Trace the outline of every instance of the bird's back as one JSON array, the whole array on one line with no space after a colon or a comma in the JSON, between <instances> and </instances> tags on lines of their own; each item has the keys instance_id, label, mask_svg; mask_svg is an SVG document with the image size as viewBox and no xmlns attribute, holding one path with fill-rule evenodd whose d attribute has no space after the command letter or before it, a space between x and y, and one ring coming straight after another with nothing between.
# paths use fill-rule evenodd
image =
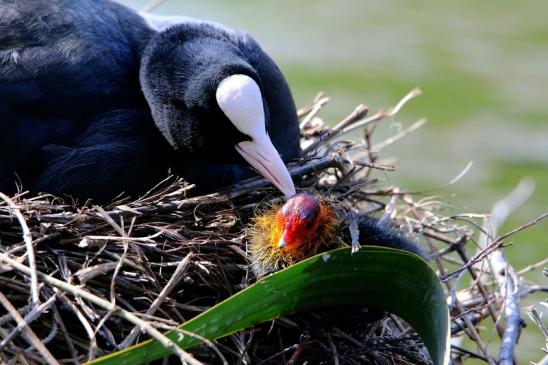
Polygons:
<instances>
[{"instance_id":1,"label":"bird's back","mask_svg":"<svg viewBox=\"0 0 548 365\"><path fill-rule=\"evenodd\" d=\"M152 32L138 15L130 10L110 1L60 0L35 0L31 1L1 0L0 5L0 152L3 156L0 162L0 190L8 191L13 190L14 170L25 183L33 179L41 168L42 148L47 144L71 145L92 119L103 113L122 108L141 108L145 105L138 84L138 60L137 55Z\"/></svg>"},{"instance_id":2,"label":"bird's back","mask_svg":"<svg viewBox=\"0 0 548 365\"><path fill-rule=\"evenodd\" d=\"M209 191L254 175L245 163L224 164L200 159L193 155L179 155L167 149L168 145L155 127L149 106L141 90L139 75L143 53L149 41L157 32L137 13L121 5L108 0L0 0L0 157L0 191L12 193L15 187L15 173L21 179L24 188L55 193L67 193L83 197L97 197L98 191L113 196L123 191L136 195L164 176L168 164L174 165L173 171L201 187L201 191ZM239 52L263 79L263 94L271 116L270 136L274 145L286 161L300 154L298 124L289 88L277 67L252 38L242 33L228 31ZM160 70L172 77L173 63L168 57L167 66ZM129 134L110 135L112 130L129 130ZM211 30L206 26L194 29L201 35ZM104 158L117 159L109 166ZM172 85L176 93L180 84ZM146 156L148 163L139 163ZM118 123L115 129L111 123ZM129 180L134 186L127 186Z\"/></svg>"}]
</instances>

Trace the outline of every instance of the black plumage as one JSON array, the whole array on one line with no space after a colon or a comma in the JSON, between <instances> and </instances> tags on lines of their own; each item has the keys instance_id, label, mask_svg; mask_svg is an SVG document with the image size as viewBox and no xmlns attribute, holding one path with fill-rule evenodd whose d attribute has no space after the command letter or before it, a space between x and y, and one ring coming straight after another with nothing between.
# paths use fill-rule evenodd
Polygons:
<instances>
[{"instance_id":1,"label":"black plumage","mask_svg":"<svg viewBox=\"0 0 548 365\"><path fill-rule=\"evenodd\" d=\"M270 139L285 161L300 155L298 126L294 104L288 87L279 69L250 36L206 23L195 22L177 25L159 33L152 29L139 14L119 4L105 0L38 0L34 1L0 0L0 191L14 193L18 178L27 189L106 201L122 192L136 196L168 175L168 169L198 185L200 193L230 184L253 175L252 169L236 151L233 145L250 138L233 126L215 102L215 88L224 77L234 74L248 75L258 84L261 92Z\"/></svg>"},{"instance_id":2,"label":"black plumage","mask_svg":"<svg viewBox=\"0 0 548 365\"><path fill-rule=\"evenodd\" d=\"M429 256L424 247L415 242L398 228L391 223L382 224L381 221L368 215L363 214L357 217L359 234L358 241L361 245L370 245L379 246L403 250L417 255L428 261ZM345 238L347 243L352 241L348 229Z\"/></svg>"}]
</instances>

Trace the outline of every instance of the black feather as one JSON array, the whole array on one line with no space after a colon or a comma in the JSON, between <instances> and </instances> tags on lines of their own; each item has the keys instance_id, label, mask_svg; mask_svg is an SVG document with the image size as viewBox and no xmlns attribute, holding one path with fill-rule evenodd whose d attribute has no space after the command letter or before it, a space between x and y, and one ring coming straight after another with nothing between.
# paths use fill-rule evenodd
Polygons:
<instances>
[{"instance_id":1,"label":"black feather","mask_svg":"<svg viewBox=\"0 0 548 365\"><path fill-rule=\"evenodd\" d=\"M298 123L289 88L275 64L248 35L200 23L176 26L162 33L152 30L137 13L119 4L106 0L0 0L0 19L0 191L14 193L17 175L25 188L61 194L68 193L77 197L107 200L122 192L138 195L165 177L169 168L197 185L201 193L228 185L255 174L233 149L234 143L247 139L221 113L213 98L215 87L224 76L236 72L243 73L255 79L262 89L271 140L286 161L300 154Z\"/></svg>"},{"instance_id":2,"label":"black feather","mask_svg":"<svg viewBox=\"0 0 548 365\"><path fill-rule=\"evenodd\" d=\"M399 229L390 224L386 225L379 224L379 220L373 217L366 215L362 215L358 218L359 240L360 245L374 245L398 249L410 252L415 254L425 259L429 258L423 247L413 241Z\"/></svg>"}]
</instances>

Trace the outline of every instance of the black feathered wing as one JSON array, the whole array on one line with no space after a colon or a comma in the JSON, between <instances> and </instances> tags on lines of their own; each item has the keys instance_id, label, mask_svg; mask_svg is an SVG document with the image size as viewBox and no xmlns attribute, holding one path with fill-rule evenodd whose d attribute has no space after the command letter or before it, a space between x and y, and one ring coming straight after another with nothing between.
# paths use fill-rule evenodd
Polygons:
<instances>
[{"instance_id":1,"label":"black feathered wing","mask_svg":"<svg viewBox=\"0 0 548 365\"><path fill-rule=\"evenodd\" d=\"M76 141L94 121L105 121L98 116L113 110L128 109L148 110L138 84L138 53L152 32L135 12L109 1L55 0L15 1L4 0L0 2L0 153L3 157L0 161L0 190L9 193L14 192L16 175L21 179L24 187L28 188L41 172L47 173L49 167L59 158L52 158L52 150L46 146L54 145L66 148L79 148ZM52 180L47 185L42 178L42 186L53 191L59 191L61 187ZM98 160L104 157L97 155Z\"/></svg>"}]
</instances>

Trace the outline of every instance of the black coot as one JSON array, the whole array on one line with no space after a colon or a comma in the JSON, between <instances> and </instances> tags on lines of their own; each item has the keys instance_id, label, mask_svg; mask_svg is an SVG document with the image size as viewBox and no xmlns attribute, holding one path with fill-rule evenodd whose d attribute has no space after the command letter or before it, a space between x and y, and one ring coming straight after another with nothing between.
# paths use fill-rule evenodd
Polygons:
<instances>
[{"instance_id":1,"label":"black coot","mask_svg":"<svg viewBox=\"0 0 548 365\"><path fill-rule=\"evenodd\" d=\"M14 193L18 179L26 189L107 201L122 192L136 196L167 176L169 170L196 184L200 192L210 191L253 175L252 166L288 196L294 193L293 183L283 162L300 155L298 123L290 91L279 69L250 36L209 23L192 21L157 30L152 23L130 9L107 0L36 0L32 1L0 1L0 18L0 191Z\"/></svg>"}]
</instances>

